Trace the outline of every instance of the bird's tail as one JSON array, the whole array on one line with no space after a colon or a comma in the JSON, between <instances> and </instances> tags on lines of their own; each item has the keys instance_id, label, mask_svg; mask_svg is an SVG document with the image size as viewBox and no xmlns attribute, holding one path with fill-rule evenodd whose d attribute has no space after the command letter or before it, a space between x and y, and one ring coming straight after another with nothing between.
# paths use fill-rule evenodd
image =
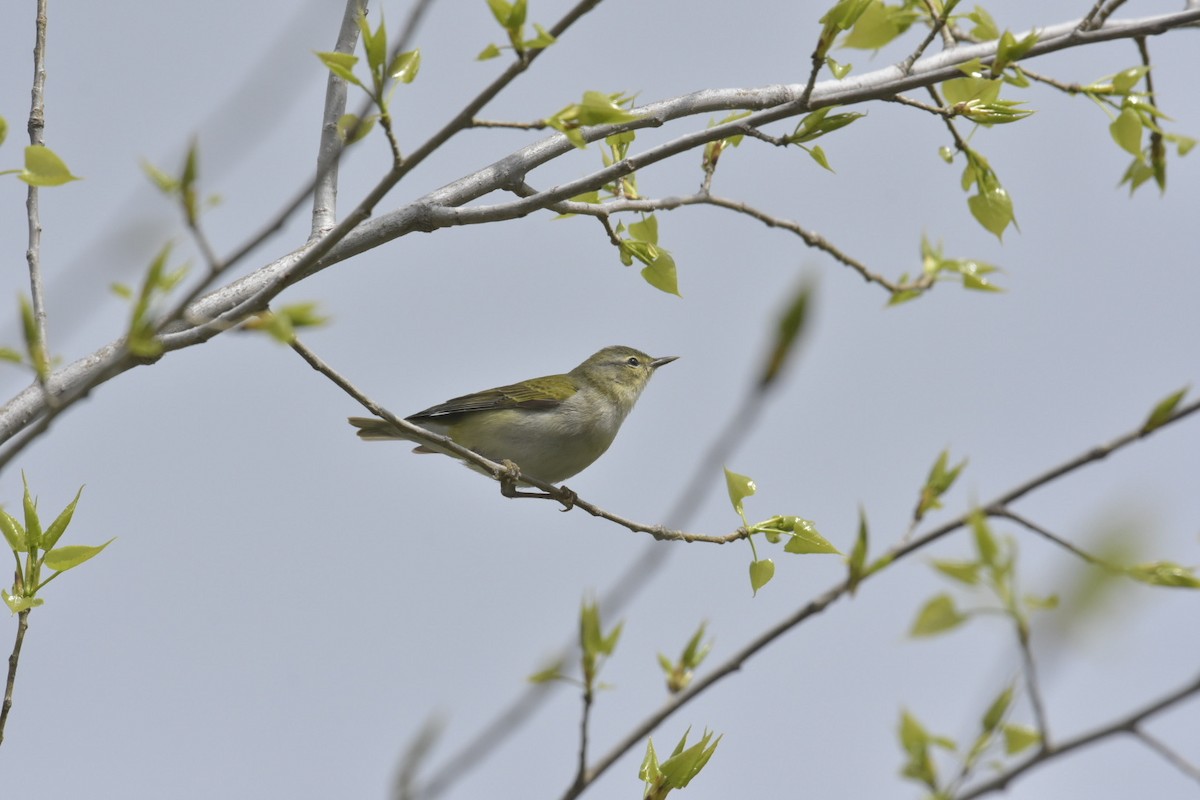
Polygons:
<instances>
[{"instance_id":1,"label":"bird's tail","mask_svg":"<svg viewBox=\"0 0 1200 800\"><path fill-rule=\"evenodd\" d=\"M356 433L361 439L370 441L375 440L387 440L408 439L401 432L390 423L382 418L372 417L349 417L348 420L350 424L358 429Z\"/></svg>"}]
</instances>

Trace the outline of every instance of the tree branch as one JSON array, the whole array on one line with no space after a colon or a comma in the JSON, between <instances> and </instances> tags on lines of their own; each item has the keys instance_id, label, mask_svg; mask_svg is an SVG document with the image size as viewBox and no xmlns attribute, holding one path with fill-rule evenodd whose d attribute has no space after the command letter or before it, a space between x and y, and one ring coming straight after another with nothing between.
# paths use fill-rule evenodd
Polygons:
<instances>
[{"instance_id":1,"label":"tree branch","mask_svg":"<svg viewBox=\"0 0 1200 800\"><path fill-rule=\"evenodd\" d=\"M3 701L0 707L0 744L3 743L5 726L11 708L13 704L13 692L18 665L24 637L27 631L29 614L31 609L24 609L18 613L18 622L16 636L13 648L8 660L8 666L6 686Z\"/></svg>"},{"instance_id":2,"label":"tree branch","mask_svg":"<svg viewBox=\"0 0 1200 800\"><path fill-rule=\"evenodd\" d=\"M957 796L955 800L971 800L993 792L1005 790L1014 779L1048 761L1083 747L1121 733L1137 734L1137 728L1142 721L1200 692L1200 675L1192 681L1137 711L1091 731L1064 741L1057 745L1044 747L1023 763Z\"/></svg>"},{"instance_id":3,"label":"tree branch","mask_svg":"<svg viewBox=\"0 0 1200 800\"><path fill-rule=\"evenodd\" d=\"M339 160L344 147L338 128L338 122L345 112L348 90L347 82L330 71L327 77L326 95L324 104L313 194L312 222L310 239L316 239L332 229L335 223ZM333 51L348 54L353 53L359 38L358 19L366 13L366 0L347 0L340 28Z\"/></svg>"},{"instance_id":4,"label":"tree branch","mask_svg":"<svg viewBox=\"0 0 1200 800\"><path fill-rule=\"evenodd\" d=\"M38 383L42 394L49 405L54 403L46 384L46 369L49 357L49 347L47 337L47 317L40 261L40 244L42 230L39 207L39 188L31 183L27 188L28 247L26 253L31 292L31 299L36 339L30 343L31 351ZM44 89L46 77L45 56L47 18L47 0L38 0L36 15L36 28L34 54L34 74L31 92L31 106L27 126L30 143L33 147L44 145Z\"/></svg>"},{"instance_id":5,"label":"tree branch","mask_svg":"<svg viewBox=\"0 0 1200 800\"><path fill-rule=\"evenodd\" d=\"M673 697L658 710L637 724L588 770L586 784L593 782L629 750L638 744L675 711L693 700L714 684L740 670L751 657L807 619L823 611L851 590L848 577L824 592L752 640L711 672L693 682L690 687ZM1095 447L1007 491L983 506L984 513L992 513L1043 485L1101 459L1148 435L1140 426L1136 430L1118 437L1107 444ZM966 527L975 511L971 511L945 523L908 542L893 547L875 562L891 564L960 528ZM1130 725L1195 692L1200 691L1200 677L1196 683L1141 712ZM1165 424L1172 424L1200 410L1199 400L1177 410ZM1054 753L1064 752L1087 743L1073 740L1056 746ZM878 573L868 572L859 582L858 586ZM573 786L563 798L577 797ZM969 794L958 799L965 800L978 794ZM1002 782L994 788L1004 788ZM1033 765L1028 763L1021 771Z\"/></svg>"},{"instance_id":6,"label":"tree branch","mask_svg":"<svg viewBox=\"0 0 1200 800\"><path fill-rule=\"evenodd\" d=\"M603 126L584 131L589 142L619 130L656 126L681 117L733 109L765 109L744 120L689 134L582 178L506 204L460 208L465 203L512 184L537 167L575 148L560 134L535 143L396 210L375 217L344 235L324 238L320 249L297 250L198 300L188 311L188 318L211 321L161 336L166 352L206 341L247 315L262 310L282 289L320 270L410 232L435 230L444 226L518 218L689 148L740 133L739 124L759 125L793 116L810 107L798 101L804 89L792 84L749 89L703 91L637 109L642 118L620 126ZM891 96L912 87L926 85L957 75L957 65L976 56L986 63L995 55L996 42L958 47L918 61L907 76L894 66L841 81L822 82L814 87L811 106L854 103ZM1158 16L1107 23L1098 30L1078 32L1074 22L1047 27L1026 58L1096 42L1155 34L1200 21L1200 8ZM121 358L123 344L120 340L55 372L47 382L52 396L75 397L82 387L90 388L135 365ZM46 400L34 386L14 397L0 409L0 441L5 441L46 411ZM476 110L497 92L499 79L405 162L409 168L473 118ZM555 35L596 4L581 1L552 31ZM363 208L373 208L378 196L363 202ZM522 72L514 66L505 75Z\"/></svg>"}]
</instances>

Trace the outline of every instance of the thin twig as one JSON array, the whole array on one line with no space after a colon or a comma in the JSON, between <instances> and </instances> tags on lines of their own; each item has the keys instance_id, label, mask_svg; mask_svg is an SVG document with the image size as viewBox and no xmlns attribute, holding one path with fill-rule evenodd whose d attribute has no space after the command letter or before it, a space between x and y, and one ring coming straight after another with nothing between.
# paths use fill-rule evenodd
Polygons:
<instances>
[{"instance_id":1,"label":"thin twig","mask_svg":"<svg viewBox=\"0 0 1200 800\"><path fill-rule=\"evenodd\" d=\"M1071 543L1006 507L1000 507L989 510L989 516L1008 519L1070 552L1088 563L1098 566L1109 566L1102 561Z\"/></svg>"},{"instance_id":2,"label":"thin twig","mask_svg":"<svg viewBox=\"0 0 1200 800\"><path fill-rule=\"evenodd\" d=\"M1185 775L1195 781L1200 783L1200 767L1192 763L1164 742L1148 733L1141 725L1134 725L1131 732L1148 747L1160 755L1172 765Z\"/></svg>"},{"instance_id":3,"label":"thin twig","mask_svg":"<svg viewBox=\"0 0 1200 800\"><path fill-rule=\"evenodd\" d=\"M30 282L32 307L37 339L30 344L37 380L48 405L53 405L54 400L47 386L46 381L49 346L47 336L47 316L40 260L40 244L42 230L39 207L39 188L31 183L27 188L28 247L26 254ZM36 28L34 54L34 73L31 94L31 104L27 127L31 146L44 146L44 92L46 76L45 53L48 18L47 13L47 0L38 0L36 14Z\"/></svg>"},{"instance_id":4,"label":"thin twig","mask_svg":"<svg viewBox=\"0 0 1200 800\"><path fill-rule=\"evenodd\" d=\"M332 228L335 222L339 164L344 145L338 129L338 122L345 112L348 90L347 82L330 71L327 77L327 83L317 160L316 175L313 191L313 207L310 239L316 239ZM366 13L366 0L347 0L340 29L335 43L334 52L352 54L357 45L359 32L358 19Z\"/></svg>"},{"instance_id":5,"label":"thin twig","mask_svg":"<svg viewBox=\"0 0 1200 800\"><path fill-rule=\"evenodd\" d=\"M1012 781L1043 763L1104 739L1123 733L1135 733L1140 723L1146 719L1171 707L1200 692L1200 675L1192 681L1137 711L1080 735L1064 741L1052 747L1044 747L1023 763L957 796L955 800L971 800L993 792L1005 790Z\"/></svg>"},{"instance_id":6,"label":"thin twig","mask_svg":"<svg viewBox=\"0 0 1200 800\"><path fill-rule=\"evenodd\" d=\"M1047 713L1036 670L1030 638L1030 631L1026 618L1017 615L1014 620L1023 667L1025 685L1033 712L1035 723L1040 735L1042 747L1049 747L1051 740Z\"/></svg>"},{"instance_id":7,"label":"thin twig","mask_svg":"<svg viewBox=\"0 0 1200 800\"><path fill-rule=\"evenodd\" d=\"M476 128L493 128L527 130L545 130L548 126L547 122L543 119L536 120L532 122L521 122L509 121L489 120L477 118L472 118L469 123L469 127Z\"/></svg>"},{"instance_id":8,"label":"thin twig","mask_svg":"<svg viewBox=\"0 0 1200 800\"><path fill-rule=\"evenodd\" d=\"M850 591L850 582L847 578L824 592L752 640L709 673L699 678L687 689L671 698L665 705L638 724L620 740L588 770L586 783L590 784L678 709L689 703L714 684L741 669L746 661L775 640L809 618L823 611ZM1068 460L1010 489L983 506L984 514L1000 509L1040 487L1109 455L1149 435L1142 426L1135 430ZM936 527L910 542L900 544L888 550L878 561L891 564L967 525L975 512L971 511ZM1195 685L1144 710L1135 722L1187 696L1200 690L1200 678ZM1200 400L1177 409L1165 424L1172 424L1200 411ZM1073 740L1056 747L1053 753L1064 752L1080 745ZM867 572L858 585L878 573ZM564 797L577 797L569 791Z\"/></svg>"},{"instance_id":9,"label":"thin twig","mask_svg":"<svg viewBox=\"0 0 1200 800\"><path fill-rule=\"evenodd\" d=\"M31 609L24 609L18 613L18 622L16 636L13 648L8 660L8 668L6 686L2 705L0 705L0 744L3 743L5 726L11 708L13 704L13 692L19 659L25 634L28 626L28 617Z\"/></svg>"},{"instance_id":10,"label":"thin twig","mask_svg":"<svg viewBox=\"0 0 1200 800\"><path fill-rule=\"evenodd\" d=\"M941 117L948 119L957 115L951 110L943 107L926 104L904 95L898 94L886 99L887 101L916 108Z\"/></svg>"},{"instance_id":11,"label":"thin twig","mask_svg":"<svg viewBox=\"0 0 1200 800\"><path fill-rule=\"evenodd\" d=\"M1097 17L1095 27L1102 27L1111 15L1124 4L1127 0L1111 0L1107 6L1103 9Z\"/></svg>"},{"instance_id":12,"label":"thin twig","mask_svg":"<svg viewBox=\"0 0 1200 800\"><path fill-rule=\"evenodd\" d=\"M909 74L913 64L917 61L938 35L946 29L947 20L959 0L946 0L941 14L933 16L933 22L926 37L910 55L898 65L902 72ZM926 2L926 6L932 15L933 10L931 5Z\"/></svg>"}]
</instances>

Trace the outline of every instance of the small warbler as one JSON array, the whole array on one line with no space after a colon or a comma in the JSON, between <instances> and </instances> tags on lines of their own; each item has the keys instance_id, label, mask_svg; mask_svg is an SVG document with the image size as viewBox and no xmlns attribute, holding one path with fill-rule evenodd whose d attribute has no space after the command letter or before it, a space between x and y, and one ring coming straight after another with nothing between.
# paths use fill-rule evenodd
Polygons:
<instances>
[{"instance_id":1,"label":"small warbler","mask_svg":"<svg viewBox=\"0 0 1200 800\"><path fill-rule=\"evenodd\" d=\"M536 378L451 399L407 417L407 421L443 436L495 462L513 461L524 475L556 484L581 472L607 450L656 368L676 360L676 356L653 358L633 348L612 345L601 350L567 373ZM410 439L386 421L375 417L349 417L362 440ZM446 452L422 443L412 451L418 453Z\"/></svg>"}]
</instances>

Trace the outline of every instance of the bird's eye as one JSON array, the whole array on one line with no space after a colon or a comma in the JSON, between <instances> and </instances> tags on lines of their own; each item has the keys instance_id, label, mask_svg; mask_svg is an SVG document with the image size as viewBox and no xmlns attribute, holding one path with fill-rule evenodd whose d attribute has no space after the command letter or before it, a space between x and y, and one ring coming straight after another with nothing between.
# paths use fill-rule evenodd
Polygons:
<instances>
[{"instance_id":1,"label":"bird's eye","mask_svg":"<svg viewBox=\"0 0 1200 800\"><path fill-rule=\"evenodd\" d=\"M640 365L640 360L636 357L630 357L626 360L626 364L632 367L636 367Z\"/></svg>"}]
</instances>

